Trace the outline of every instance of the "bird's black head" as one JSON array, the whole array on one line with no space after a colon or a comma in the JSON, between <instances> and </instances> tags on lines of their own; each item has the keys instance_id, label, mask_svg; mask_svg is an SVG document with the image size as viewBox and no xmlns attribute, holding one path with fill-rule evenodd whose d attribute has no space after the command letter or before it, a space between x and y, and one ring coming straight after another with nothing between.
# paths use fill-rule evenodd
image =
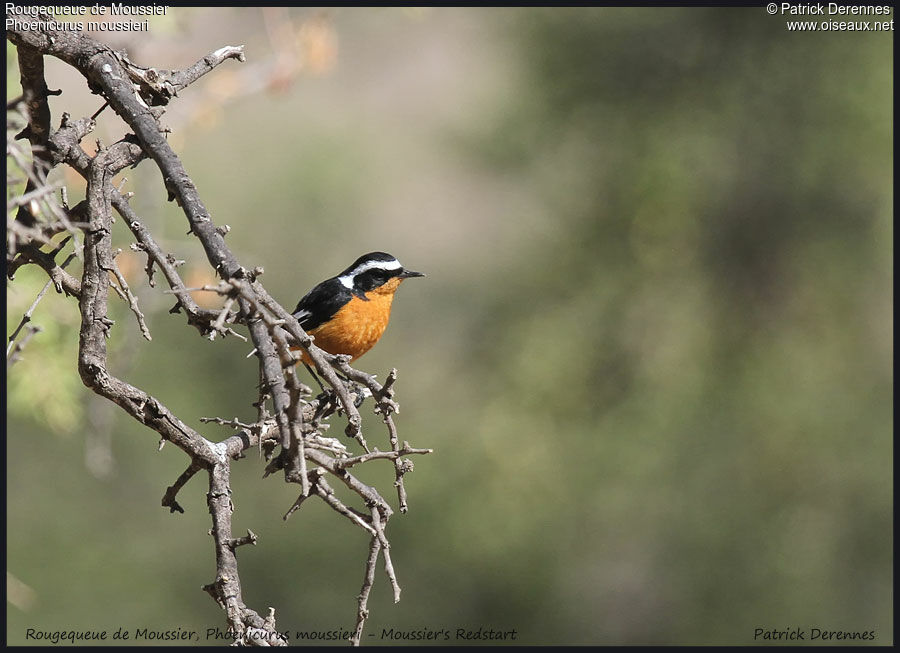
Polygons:
<instances>
[{"instance_id":1,"label":"bird's black head","mask_svg":"<svg viewBox=\"0 0 900 653\"><path fill-rule=\"evenodd\" d=\"M394 278L401 279L426 276L422 273L405 269L395 257L383 252L371 252L360 257L337 277L342 284L356 294L362 294L382 286Z\"/></svg>"}]
</instances>

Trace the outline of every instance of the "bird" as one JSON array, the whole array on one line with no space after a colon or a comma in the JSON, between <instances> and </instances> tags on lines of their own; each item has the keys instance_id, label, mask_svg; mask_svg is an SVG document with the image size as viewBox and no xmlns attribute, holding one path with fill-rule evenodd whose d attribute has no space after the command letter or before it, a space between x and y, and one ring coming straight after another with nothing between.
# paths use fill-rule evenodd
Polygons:
<instances>
[{"instance_id":1,"label":"bird","mask_svg":"<svg viewBox=\"0 0 900 653\"><path fill-rule=\"evenodd\" d=\"M368 352L381 338L388 324L394 295L404 279L427 276L423 273L404 268L394 255L377 251L362 255L340 273L316 285L300 299L292 314L306 332L314 337L317 346L329 353L349 355L351 362ZM301 360L312 373L310 356L300 348L291 348L301 350Z\"/></svg>"}]
</instances>

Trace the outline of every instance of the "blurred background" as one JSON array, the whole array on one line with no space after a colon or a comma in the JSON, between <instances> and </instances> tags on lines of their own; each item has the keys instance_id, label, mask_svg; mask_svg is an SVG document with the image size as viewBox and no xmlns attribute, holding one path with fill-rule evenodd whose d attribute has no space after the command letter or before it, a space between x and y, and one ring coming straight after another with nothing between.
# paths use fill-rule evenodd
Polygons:
<instances>
[{"instance_id":1,"label":"blurred background","mask_svg":"<svg viewBox=\"0 0 900 653\"><path fill-rule=\"evenodd\" d=\"M289 309L315 283L340 271L364 251L385 250L428 277L401 287L387 334L356 366L383 377L397 366L400 438L433 449L406 478L411 510L390 522L393 561L404 595L396 606L380 564L363 643L382 643L382 629L516 629L519 644L748 644L757 628L875 631L875 644L892 644L893 33L792 33L761 8L469 8L171 8L143 33L92 33L142 65L182 69L222 45L246 44L247 63L227 62L183 92L161 120L217 224L231 225L228 241L244 267L264 266L263 284ZM159 502L188 461L172 444L157 453L157 436L82 386L76 369L77 305L51 291L33 314L42 329L7 376L7 635L9 644L27 644L25 630L176 628L201 631L224 624L224 613L200 588L216 571L202 474L178 495L187 514L169 514ZM238 550L245 602L261 613L274 606L280 630L352 629L368 545L367 537L320 502L309 502L286 523L281 519L299 492L276 475L261 481L264 462L253 452L233 466L235 534L253 529L260 543ZM198 422L202 415L252 420L258 373L248 345L234 338L210 343L169 310L175 300L147 284L144 256L130 252L131 235L119 221L113 233L121 264L147 316L153 342L143 341L127 306L113 298L110 370L149 392L211 440L227 438L229 429ZM177 206L167 203L159 172L147 162L125 173L134 206L166 250L187 261L182 271L189 286L212 282L213 275ZM90 115L102 104L80 77L59 61L46 60L52 117ZM42 271L25 267L7 287L8 335L47 279ZM120 139L124 125L107 109L84 148ZM391 464L363 473L396 506ZM15 49L7 45L8 99L20 93ZM366 405L368 442L386 448L387 435ZM81 178L65 175L72 205L84 196Z\"/></svg>"}]
</instances>

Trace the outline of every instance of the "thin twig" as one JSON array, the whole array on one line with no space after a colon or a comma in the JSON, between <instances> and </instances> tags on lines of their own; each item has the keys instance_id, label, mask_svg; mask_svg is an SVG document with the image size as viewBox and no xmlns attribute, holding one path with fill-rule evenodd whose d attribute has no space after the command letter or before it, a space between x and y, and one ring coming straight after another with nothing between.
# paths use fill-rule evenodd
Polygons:
<instances>
[{"instance_id":1,"label":"thin twig","mask_svg":"<svg viewBox=\"0 0 900 653\"><path fill-rule=\"evenodd\" d=\"M336 497L333 490L324 478L320 478L314 487L312 488L318 496L324 500L327 504L337 512L347 518L354 524L374 535L376 532L371 525L366 522L358 513L349 508Z\"/></svg>"},{"instance_id":2,"label":"thin twig","mask_svg":"<svg viewBox=\"0 0 900 653\"><path fill-rule=\"evenodd\" d=\"M34 310L46 293L53 281L52 277L46 283L24 315L15 330L9 337L8 341L7 356L9 362L13 343L20 331L32 318ZM66 237L56 248L53 252L48 253L49 258L55 257L56 253L60 251L71 237ZM61 269L65 268L75 256L73 252L67 258L59 267ZM32 332L30 338L40 329L35 330L37 331ZM24 346L24 342L19 350ZM8 365L13 364L8 362Z\"/></svg>"},{"instance_id":3,"label":"thin twig","mask_svg":"<svg viewBox=\"0 0 900 653\"><path fill-rule=\"evenodd\" d=\"M235 429L241 429L249 431L255 430L259 431L261 428L259 424L249 424L239 421L236 417L230 420L226 420L219 417L200 417L199 420L202 423L214 423L225 426L228 426Z\"/></svg>"},{"instance_id":4,"label":"thin twig","mask_svg":"<svg viewBox=\"0 0 900 653\"><path fill-rule=\"evenodd\" d=\"M376 451L361 455L336 461L336 466L345 469L377 459L383 459L397 461L402 455L421 454L426 454L433 453L433 449L422 449L410 447L408 443L404 441L404 446L396 450L381 452L383 451Z\"/></svg>"},{"instance_id":5,"label":"thin twig","mask_svg":"<svg viewBox=\"0 0 900 653\"><path fill-rule=\"evenodd\" d=\"M361 639L365 623L369 615L367 607L367 601L375 579L375 569L381 545L376 534L370 539L369 550L369 554L366 563L363 585L357 598L358 604L357 617L355 631L350 641L352 646L359 646Z\"/></svg>"},{"instance_id":6,"label":"thin twig","mask_svg":"<svg viewBox=\"0 0 900 653\"><path fill-rule=\"evenodd\" d=\"M42 330L40 326L36 325L27 326L25 335L19 340L15 344L12 349L7 351L7 370L21 358L21 353L32 337Z\"/></svg>"},{"instance_id":7,"label":"thin twig","mask_svg":"<svg viewBox=\"0 0 900 653\"><path fill-rule=\"evenodd\" d=\"M382 548L385 567L385 571L393 590L394 602L397 603L400 599L401 589L397 581L390 555L390 545L384 533L386 523L382 523L381 516L378 507L374 507L371 512L372 524Z\"/></svg>"},{"instance_id":8,"label":"thin twig","mask_svg":"<svg viewBox=\"0 0 900 653\"><path fill-rule=\"evenodd\" d=\"M124 296L132 312L135 316L143 337L148 341L153 340L145 321L145 317L139 308L137 299L132 292L116 262L115 261L115 256L122 251L118 250L114 256L112 262L112 271L116 278L119 285L120 297L124 292Z\"/></svg>"},{"instance_id":9,"label":"thin twig","mask_svg":"<svg viewBox=\"0 0 900 653\"><path fill-rule=\"evenodd\" d=\"M170 512L175 512L184 513L184 509L180 505L175 498L180 490L201 468L201 466L192 461L185 471L180 475L173 485L168 487L161 502L161 506L170 508Z\"/></svg>"},{"instance_id":10,"label":"thin twig","mask_svg":"<svg viewBox=\"0 0 900 653\"><path fill-rule=\"evenodd\" d=\"M228 297L225 302L218 316L211 326L210 332L207 337L210 341L214 340L217 333L221 332L225 333L223 327L226 319L235 301L235 297Z\"/></svg>"},{"instance_id":11,"label":"thin twig","mask_svg":"<svg viewBox=\"0 0 900 653\"><path fill-rule=\"evenodd\" d=\"M31 305L24 314L17 327L9 337L6 355L8 360L15 340L21 330L31 319L34 310L52 284L52 280L48 280Z\"/></svg>"}]
</instances>

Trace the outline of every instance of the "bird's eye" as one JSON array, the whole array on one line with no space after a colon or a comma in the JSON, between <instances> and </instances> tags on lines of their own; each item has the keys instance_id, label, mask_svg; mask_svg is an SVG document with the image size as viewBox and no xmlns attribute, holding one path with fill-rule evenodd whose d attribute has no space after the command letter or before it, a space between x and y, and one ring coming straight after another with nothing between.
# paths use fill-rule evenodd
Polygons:
<instances>
[{"instance_id":1,"label":"bird's eye","mask_svg":"<svg viewBox=\"0 0 900 653\"><path fill-rule=\"evenodd\" d=\"M356 288L364 292L372 290L386 283L390 276L390 272L382 269L372 269L364 272L356 277L355 282Z\"/></svg>"}]
</instances>

